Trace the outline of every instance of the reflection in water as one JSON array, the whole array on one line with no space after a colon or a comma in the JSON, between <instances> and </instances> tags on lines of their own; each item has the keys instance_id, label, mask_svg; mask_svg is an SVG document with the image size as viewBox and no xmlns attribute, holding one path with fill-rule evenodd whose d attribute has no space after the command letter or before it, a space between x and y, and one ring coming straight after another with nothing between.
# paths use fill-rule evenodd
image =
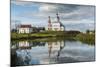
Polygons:
<instances>
[{"instance_id":1,"label":"reflection in water","mask_svg":"<svg viewBox=\"0 0 100 67\"><path fill-rule=\"evenodd\" d=\"M52 56L54 56L53 52L56 51L57 52L55 58L56 56L55 61L56 63L59 58L61 50L63 49L65 45L64 41L58 41L56 42L48 42L47 45L48 45L49 57L51 60ZM49 62L50 62L50 61L49 60Z\"/></svg>"},{"instance_id":2,"label":"reflection in water","mask_svg":"<svg viewBox=\"0 0 100 67\"><path fill-rule=\"evenodd\" d=\"M63 63L67 62L65 63L73 62L88 61L94 61L95 59L94 46L89 46L88 44L84 44L80 42L76 41L71 41L59 40L61 41L49 42L38 42L26 41L12 42L12 45L11 50L12 48L11 52L12 50L11 55L12 65L16 65L16 66L20 65L24 66L22 65L29 65L42 64L46 64L59 63Z\"/></svg>"}]
</instances>

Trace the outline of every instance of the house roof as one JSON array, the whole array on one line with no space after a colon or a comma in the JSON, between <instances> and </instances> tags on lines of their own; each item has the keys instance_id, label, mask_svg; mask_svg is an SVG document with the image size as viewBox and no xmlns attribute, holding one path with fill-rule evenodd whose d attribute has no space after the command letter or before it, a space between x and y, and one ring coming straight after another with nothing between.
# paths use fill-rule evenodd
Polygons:
<instances>
[{"instance_id":1,"label":"house roof","mask_svg":"<svg viewBox=\"0 0 100 67\"><path fill-rule=\"evenodd\" d=\"M20 28L31 28L33 26L29 25L20 25Z\"/></svg>"}]
</instances>

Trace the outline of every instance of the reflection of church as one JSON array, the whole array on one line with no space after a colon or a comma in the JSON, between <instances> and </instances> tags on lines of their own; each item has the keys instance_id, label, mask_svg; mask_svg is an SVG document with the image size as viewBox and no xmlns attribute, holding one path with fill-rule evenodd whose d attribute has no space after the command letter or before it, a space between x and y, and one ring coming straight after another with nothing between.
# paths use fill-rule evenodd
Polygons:
<instances>
[{"instance_id":1,"label":"reflection of church","mask_svg":"<svg viewBox=\"0 0 100 67\"><path fill-rule=\"evenodd\" d=\"M49 63L51 61L52 63L52 59L53 60L57 61L60 55L61 51L64 47L65 45L64 41L58 41L56 42L48 42L48 51L50 60Z\"/></svg>"},{"instance_id":2,"label":"reflection of church","mask_svg":"<svg viewBox=\"0 0 100 67\"><path fill-rule=\"evenodd\" d=\"M56 14L57 16L57 21L51 22L51 19L49 15L48 19L49 17L48 24L47 30L50 31L64 31L65 29L64 25L61 23L60 18L58 15L58 13Z\"/></svg>"}]
</instances>

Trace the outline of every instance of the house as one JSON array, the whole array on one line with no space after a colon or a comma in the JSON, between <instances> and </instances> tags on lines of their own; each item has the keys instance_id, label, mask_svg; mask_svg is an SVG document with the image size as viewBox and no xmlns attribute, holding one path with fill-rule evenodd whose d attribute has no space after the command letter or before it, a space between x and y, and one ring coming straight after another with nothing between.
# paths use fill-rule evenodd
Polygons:
<instances>
[{"instance_id":1,"label":"house","mask_svg":"<svg viewBox=\"0 0 100 67\"><path fill-rule=\"evenodd\" d=\"M32 31L32 26L30 25L20 25L18 28L18 33L31 33Z\"/></svg>"},{"instance_id":2,"label":"house","mask_svg":"<svg viewBox=\"0 0 100 67\"><path fill-rule=\"evenodd\" d=\"M64 31L65 29L64 25L61 23L60 18L58 15L58 13L56 14L57 16L57 21L55 21L51 22L51 19L49 15L48 19L49 17L48 24L47 30L50 31Z\"/></svg>"}]
</instances>

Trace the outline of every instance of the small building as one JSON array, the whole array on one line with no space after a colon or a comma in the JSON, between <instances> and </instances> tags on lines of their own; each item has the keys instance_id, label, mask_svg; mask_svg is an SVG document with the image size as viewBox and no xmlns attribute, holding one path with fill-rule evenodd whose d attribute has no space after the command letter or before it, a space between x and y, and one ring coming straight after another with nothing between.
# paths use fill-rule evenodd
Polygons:
<instances>
[{"instance_id":1,"label":"small building","mask_svg":"<svg viewBox=\"0 0 100 67\"><path fill-rule=\"evenodd\" d=\"M20 25L18 28L18 33L31 33L32 31L32 26L30 25Z\"/></svg>"},{"instance_id":2,"label":"small building","mask_svg":"<svg viewBox=\"0 0 100 67\"><path fill-rule=\"evenodd\" d=\"M49 17L48 24L47 30L50 31L64 31L65 29L64 25L61 23L60 18L58 15L58 13L56 14L57 16L57 21L55 21L51 22L51 19L49 15L48 19Z\"/></svg>"}]
</instances>

